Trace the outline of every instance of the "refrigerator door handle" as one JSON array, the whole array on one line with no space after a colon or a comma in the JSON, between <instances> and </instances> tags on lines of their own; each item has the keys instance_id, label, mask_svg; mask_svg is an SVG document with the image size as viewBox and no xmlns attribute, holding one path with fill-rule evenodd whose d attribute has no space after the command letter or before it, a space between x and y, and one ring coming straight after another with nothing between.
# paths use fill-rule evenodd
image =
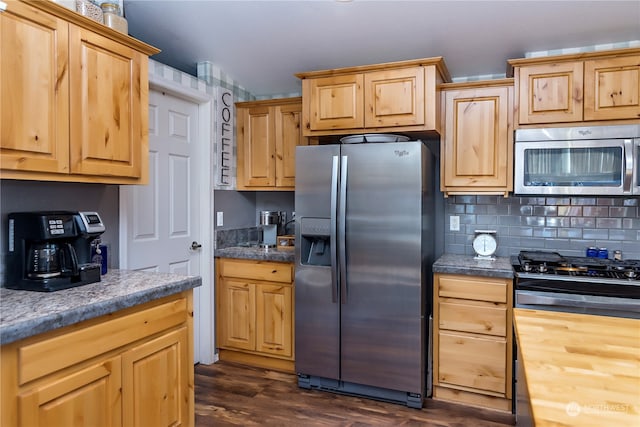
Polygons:
<instances>
[{"instance_id":1,"label":"refrigerator door handle","mask_svg":"<svg viewBox=\"0 0 640 427\"><path fill-rule=\"evenodd\" d=\"M337 226L338 192L339 168L339 156L333 156L332 163L331 188L331 205L330 228L330 245L331 267L332 293L332 302L337 304L339 285L339 276L337 270L338 266L337 249Z\"/></svg>"},{"instance_id":2,"label":"refrigerator door handle","mask_svg":"<svg viewBox=\"0 0 640 427\"><path fill-rule=\"evenodd\" d=\"M341 291L341 303L346 305L348 296L348 286L346 278L346 205L347 183L348 160L348 156L341 156L340 181L340 189L339 193L340 197L338 208L338 248L339 260Z\"/></svg>"}]
</instances>

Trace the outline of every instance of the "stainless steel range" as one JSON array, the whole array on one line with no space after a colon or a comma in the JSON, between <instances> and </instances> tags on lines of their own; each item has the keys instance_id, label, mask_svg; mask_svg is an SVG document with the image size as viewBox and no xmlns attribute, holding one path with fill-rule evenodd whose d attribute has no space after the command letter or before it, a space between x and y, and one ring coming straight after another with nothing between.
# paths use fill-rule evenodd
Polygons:
<instances>
[{"instance_id":1,"label":"stainless steel range","mask_svg":"<svg viewBox=\"0 0 640 427\"><path fill-rule=\"evenodd\" d=\"M563 256L557 252L537 251L521 251L519 255L511 257L512 264L515 274L515 297L514 302L516 307L634 318L640 318L640 260L617 260L587 257L575 257Z\"/></svg>"}]
</instances>

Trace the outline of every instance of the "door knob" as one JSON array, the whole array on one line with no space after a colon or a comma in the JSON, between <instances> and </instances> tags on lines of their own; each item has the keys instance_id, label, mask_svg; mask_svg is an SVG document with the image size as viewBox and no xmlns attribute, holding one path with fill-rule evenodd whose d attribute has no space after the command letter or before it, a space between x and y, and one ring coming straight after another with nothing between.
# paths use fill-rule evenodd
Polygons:
<instances>
[{"instance_id":1,"label":"door knob","mask_svg":"<svg viewBox=\"0 0 640 427\"><path fill-rule=\"evenodd\" d=\"M203 246L196 241L193 241L190 248L192 249L190 250L196 250L201 248Z\"/></svg>"}]
</instances>

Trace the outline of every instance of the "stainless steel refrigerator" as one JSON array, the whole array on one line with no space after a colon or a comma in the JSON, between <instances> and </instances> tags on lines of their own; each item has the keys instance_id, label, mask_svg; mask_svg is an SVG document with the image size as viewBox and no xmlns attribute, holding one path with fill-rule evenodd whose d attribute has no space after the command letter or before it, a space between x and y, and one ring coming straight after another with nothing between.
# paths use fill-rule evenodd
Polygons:
<instances>
[{"instance_id":1,"label":"stainless steel refrigerator","mask_svg":"<svg viewBox=\"0 0 640 427\"><path fill-rule=\"evenodd\" d=\"M431 265L433 261L433 174L431 153L421 141L328 145L298 147L296 153L295 211L296 215L295 292L295 362L299 386L370 397L420 408L425 394L427 355L427 319L430 313Z\"/></svg>"}]
</instances>

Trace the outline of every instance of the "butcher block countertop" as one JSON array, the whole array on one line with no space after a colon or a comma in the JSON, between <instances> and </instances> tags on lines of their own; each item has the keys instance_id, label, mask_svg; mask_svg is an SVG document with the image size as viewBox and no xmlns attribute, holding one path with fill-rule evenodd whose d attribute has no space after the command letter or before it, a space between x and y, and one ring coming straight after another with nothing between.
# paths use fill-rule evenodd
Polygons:
<instances>
[{"instance_id":1,"label":"butcher block countertop","mask_svg":"<svg viewBox=\"0 0 640 427\"><path fill-rule=\"evenodd\" d=\"M606 426L640 426L640 320L601 316L522 309L515 308L514 321L522 364L526 380L533 421L536 427L561 426L601 427Z\"/></svg>"}]
</instances>

